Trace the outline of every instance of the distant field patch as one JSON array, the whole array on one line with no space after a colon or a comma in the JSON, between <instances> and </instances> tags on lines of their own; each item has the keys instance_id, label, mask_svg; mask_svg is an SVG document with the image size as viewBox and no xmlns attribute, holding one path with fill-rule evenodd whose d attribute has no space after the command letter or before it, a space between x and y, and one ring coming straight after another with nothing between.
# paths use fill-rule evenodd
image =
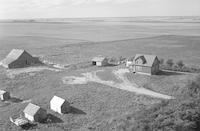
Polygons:
<instances>
[{"instance_id":1,"label":"distant field patch","mask_svg":"<svg viewBox=\"0 0 200 131\"><path fill-rule=\"evenodd\" d=\"M102 80L107 81L113 81L117 83L121 83L122 81L115 76L112 72L111 70L102 70L104 71L100 71L95 74Z\"/></svg>"}]
</instances>

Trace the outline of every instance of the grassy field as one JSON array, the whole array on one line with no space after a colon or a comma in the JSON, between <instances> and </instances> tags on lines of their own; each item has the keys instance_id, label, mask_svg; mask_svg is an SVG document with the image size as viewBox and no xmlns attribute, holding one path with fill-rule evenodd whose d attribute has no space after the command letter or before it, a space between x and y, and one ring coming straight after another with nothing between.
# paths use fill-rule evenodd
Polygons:
<instances>
[{"instance_id":1,"label":"grassy field","mask_svg":"<svg viewBox=\"0 0 200 131\"><path fill-rule=\"evenodd\" d=\"M82 73L100 70L104 71L96 73L102 80L106 80L120 82L112 73L113 70L122 67L110 67L102 68L92 67L88 62L92 57L100 54L111 57L117 57L121 56L125 57L129 57L133 56L137 53L155 54L164 59L172 58L175 60L182 60L189 65L200 65L200 27L200 23L191 19L182 22L180 18L166 18L164 22L154 18L150 20L132 19L131 20L126 18L122 19L113 18L105 21L81 20L77 22L51 22L43 21L33 23L25 22L13 22L9 23L3 22L0 23L0 59L3 59L12 48L23 48L32 54L54 63L69 65L71 64L84 62L85 63L70 66L66 69L61 69L59 72L52 69L40 69L40 71L21 73L16 74L15 77L10 77L5 69L0 68L0 89L4 89L11 92L12 99L7 102L0 102L0 130L11 130L13 131L22 130L9 122L9 117L19 115L30 101L44 108L45 108L54 119L53 123L49 124L38 124L28 129L30 130L54 130L58 131L63 130L100 130L104 131L113 130L133 130L132 126L135 115L140 114L149 109L162 102L163 100L111 87L110 86L94 82L89 82L85 84L73 85L63 83L62 78L68 76L74 76L81 77ZM153 76L152 77L128 73L127 78L130 82L134 82L141 86L156 92L177 97L182 96L182 92L187 85L187 81L195 79L196 74L172 74ZM49 102L53 95L57 95L66 99L71 103L72 109L70 113L63 115L58 114L49 110Z\"/></svg>"}]
</instances>

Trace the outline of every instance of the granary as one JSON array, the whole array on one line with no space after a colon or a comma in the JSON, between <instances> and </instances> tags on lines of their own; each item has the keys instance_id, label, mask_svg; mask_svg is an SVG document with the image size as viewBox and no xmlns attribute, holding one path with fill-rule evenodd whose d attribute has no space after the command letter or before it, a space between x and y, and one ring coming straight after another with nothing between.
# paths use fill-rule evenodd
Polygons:
<instances>
[{"instance_id":1,"label":"granary","mask_svg":"<svg viewBox=\"0 0 200 131\"><path fill-rule=\"evenodd\" d=\"M154 75L158 73L159 71L159 61L157 56L153 55L140 54L136 54L135 59L134 57L133 63L131 67L133 72L136 73L144 74L149 75Z\"/></svg>"},{"instance_id":2,"label":"granary","mask_svg":"<svg viewBox=\"0 0 200 131\"><path fill-rule=\"evenodd\" d=\"M24 50L20 49L13 49L6 57L6 58L2 60L2 66L4 66L6 68L20 68L28 66L35 64L40 63L39 59L30 55L29 53Z\"/></svg>"},{"instance_id":3,"label":"granary","mask_svg":"<svg viewBox=\"0 0 200 131\"><path fill-rule=\"evenodd\" d=\"M69 112L70 108L70 103L68 102L64 99L57 96L53 96L53 97L50 102L50 109L61 114L65 114L65 113Z\"/></svg>"},{"instance_id":4,"label":"granary","mask_svg":"<svg viewBox=\"0 0 200 131\"><path fill-rule=\"evenodd\" d=\"M44 120L45 118L46 120L47 115L47 111L44 109L34 104L30 103L26 106L26 107L23 112L24 112L25 119L26 117L29 121L34 122L32 121L39 122L40 122Z\"/></svg>"},{"instance_id":5,"label":"granary","mask_svg":"<svg viewBox=\"0 0 200 131\"><path fill-rule=\"evenodd\" d=\"M92 64L98 66L104 66L108 65L108 59L106 57L100 56L96 56L98 57L94 57L92 60Z\"/></svg>"},{"instance_id":6,"label":"granary","mask_svg":"<svg viewBox=\"0 0 200 131\"><path fill-rule=\"evenodd\" d=\"M0 95L1 101L5 101L9 99L10 99L10 93L6 91L2 90L0 90Z\"/></svg>"}]
</instances>

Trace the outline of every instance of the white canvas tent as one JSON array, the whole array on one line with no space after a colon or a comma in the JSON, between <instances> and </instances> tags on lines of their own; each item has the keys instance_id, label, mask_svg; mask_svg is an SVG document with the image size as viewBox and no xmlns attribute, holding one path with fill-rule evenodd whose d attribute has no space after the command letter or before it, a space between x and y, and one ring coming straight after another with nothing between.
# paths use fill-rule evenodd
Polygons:
<instances>
[{"instance_id":1,"label":"white canvas tent","mask_svg":"<svg viewBox=\"0 0 200 131\"><path fill-rule=\"evenodd\" d=\"M53 97L50 102L50 109L61 114L63 114L69 112L70 108L70 103L66 101L66 100L62 98L57 96L53 96Z\"/></svg>"}]
</instances>

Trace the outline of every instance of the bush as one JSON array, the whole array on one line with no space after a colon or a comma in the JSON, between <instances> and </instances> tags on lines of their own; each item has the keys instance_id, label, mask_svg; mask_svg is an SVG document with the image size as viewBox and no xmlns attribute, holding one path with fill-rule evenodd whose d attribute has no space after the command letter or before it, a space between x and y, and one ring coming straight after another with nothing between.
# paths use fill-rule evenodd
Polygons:
<instances>
[{"instance_id":1,"label":"bush","mask_svg":"<svg viewBox=\"0 0 200 131\"><path fill-rule=\"evenodd\" d=\"M168 59L166 62L166 64L170 67L172 67L174 64L173 59Z\"/></svg>"},{"instance_id":2,"label":"bush","mask_svg":"<svg viewBox=\"0 0 200 131\"><path fill-rule=\"evenodd\" d=\"M164 64L164 59L162 57L159 61L161 66L162 65Z\"/></svg>"},{"instance_id":3,"label":"bush","mask_svg":"<svg viewBox=\"0 0 200 131\"><path fill-rule=\"evenodd\" d=\"M184 65L182 60L178 60L180 61L176 61L178 62L176 63L179 68L182 69Z\"/></svg>"}]
</instances>

